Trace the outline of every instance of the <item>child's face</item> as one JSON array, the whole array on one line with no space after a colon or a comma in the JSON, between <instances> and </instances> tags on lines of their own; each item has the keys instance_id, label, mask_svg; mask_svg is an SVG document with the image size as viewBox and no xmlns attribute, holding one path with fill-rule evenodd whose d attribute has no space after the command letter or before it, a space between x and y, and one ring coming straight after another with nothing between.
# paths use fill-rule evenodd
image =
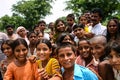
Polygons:
<instances>
[{"instance_id":1,"label":"child's face","mask_svg":"<svg viewBox=\"0 0 120 80\"><path fill-rule=\"evenodd\" d=\"M117 51L111 50L110 55L110 59L109 59L111 64L115 69L120 70L120 53L115 52Z\"/></svg>"},{"instance_id":2,"label":"child's face","mask_svg":"<svg viewBox=\"0 0 120 80\"><path fill-rule=\"evenodd\" d=\"M28 49L22 44L21 44L15 48L14 53L14 54L16 58L19 62L25 62L26 61L26 57L28 52Z\"/></svg>"},{"instance_id":3,"label":"child's face","mask_svg":"<svg viewBox=\"0 0 120 80\"><path fill-rule=\"evenodd\" d=\"M60 21L57 25L57 30L61 32L65 31L65 24L64 23Z\"/></svg>"},{"instance_id":4,"label":"child's face","mask_svg":"<svg viewBox=\"0 0 120 80\"><path fill-rule=\"evenodd\" d=\"M87 18L85 16L81 16L80 20L79 18L79 23L81 23L85 25L87 24Z\"/></svg>"},{"instance_id":5,"label":"child's face","mask_svg":"<svg viewBox=\"0 0 120 80\"><path fill-rule=\"evenodd\" d=\"M74 22L73 18L69 17L67 17L67 22L69 26L71 26L75 23Z\"/></svg>"},{"instance_id":6,"label":"child's face","mask_svg":"<svg viewBox=\"0 0 120 80\"><path fill-rule=\"evenodd\" d=\"M58 59L60 63L65 69L73 67L75 62L76 56L74 52L72 51L71 47L64 47L66 48L62 48L58 50Z\"/></svg>"},{"instance_id":7,"label":"child's face","mask_svg":"<svg viewBox=\"0 0 120 80\"><path fill-rule=\"evenodd\" d=\"M74 44L74 43L71 39L69 35L66 35L63 40L62 42L68 42L72 44Z\"/></svg>"},{"instance_id":8,"label":"child's face","mask_svg":"<svg viewBox=\"0 0 120 80\"><path fill-rule=\"evenodd\" d=\"M117 24L112 20L111 20L108 25L107 27L109 32L109 33L113 34L116 33L116 32L118 28L117 29Z\"/></svg>"},{"instance_id":9,"label":"child's face","mask_svg":"<svg viewBox=\"0 0 120 80\"><path fill-rule=\"evenodd\" d=\"M3 44L2 47L3 49L3 53L8 57L12 55L13 53L12 49L9 45L5 44Z\"/></svg>"},{"instance_id":10,"label":"child's face","mask_svg":"<svg viewBox=\"0 0 120 80\"><path fill-rule=\"evenodd\" d=\"M46 24L42 23L38 25L40 26L39 27L40 31L44 32L43 31L45 30L46 26Z\"/></svg>"},{"instance_id":11,"label":"child's face","mask_svg":"<svg viewBox=\"0 0 120 80\"><path fill-rule=\"evenodd\" d=\"M90 44L88 44L88 42L84 40L82 41L81 41L77 44L79 44L78 49L79 52L82 58L90 58L88 57L92 55L91 52Z\"/></svg>"},{"instance_id":12,"label":"child's face","mask_svg":"<svg viewBox=\"0 0 120 80\"><path fill-rule=\"evenodd\" d=\"M74 34L79 38L83 38L84 34L84 29L82 28L77 28L74 30Z\"/></svg>"},{"instance_id":13,"label":"child's face","mask_svg":"<svg viewBox=\"0 0 120 80\"><path fill-rule=\"evenodd\" d=\"M40 40L44 38L44 37L42 33L40 32L37 37L39 41Z\"/></svg>"},{"instance_id":14,"label":"child's face","mask_svg":"<svg viewBox=\"0 0 120 80\"><path fill-rule=\"evenodd\" d=\"M34 30L35 33L39 33L40 31L39 27L36 27Z\"/></svg>"},{"instance_id":15,"label":"child's face","mask_svg":"<svg viewBox=\"0 0 120 80\"><path fill-rule=\"evenodd\" d=\"M49 59L50 57L51 52L52 52L50 48L44 43L41 43L37 45L36 50L37 56L38 56L40 60L45 61Z\"/></svg>"},{"instance_id":16,"label":"child's face","mask_svg":"<svg viewBox=\"0 0 120 80\"><path fill-rule=\"evenodd\" d=\"M37 41L37 37L35 33L32 33L29 37L30 44L31 43L35 43Z\"/></svg>"}]
</instances>

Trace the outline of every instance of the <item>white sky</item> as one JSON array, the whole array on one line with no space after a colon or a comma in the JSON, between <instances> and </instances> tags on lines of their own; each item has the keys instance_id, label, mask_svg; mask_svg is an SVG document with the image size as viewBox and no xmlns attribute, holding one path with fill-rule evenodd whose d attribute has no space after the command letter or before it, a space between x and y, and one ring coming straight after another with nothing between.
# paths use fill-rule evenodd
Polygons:
<instances>
[{"instance_id":1,"label":"white sky","mask_svg":"<svg viewBox=\"0 0 120 80\"><path fill-rule=\"evenodd\" d=\"M64 11L65 5L65 3L63 3L67 0L56 0L55 4L54 2L53 5L53 9L51 11L53 14L49 16L46 16L44 20L47 22L45 23L53 22L58 18L64 16L65 16L71 12L69 11ZM7 15L11 16L12 14L11 9L13 4L18 3L16 2L20 0L0 0L0 17L1 17L7 14Z\"/></svg>"}]
</instances>

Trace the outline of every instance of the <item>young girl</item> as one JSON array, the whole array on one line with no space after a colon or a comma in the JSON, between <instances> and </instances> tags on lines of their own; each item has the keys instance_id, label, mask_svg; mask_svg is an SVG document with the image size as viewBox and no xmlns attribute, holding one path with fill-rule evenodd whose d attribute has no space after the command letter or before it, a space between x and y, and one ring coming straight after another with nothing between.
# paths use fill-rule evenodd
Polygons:
<instances>
[{"instance_id":1,"label":"young girl","mask_svg":"<svg viewBox=\"0 0 120 80\"><path fill-rule=\"evenodd\" d=\"M63 20L59 19L58 18L55 22L54 26L55 28L55 32L54 36L55 40L56 42L56 40L61 33L66 32L67 27L66 26L65 22Z\"/></svg>"},{"instance_id":2,"label":"young girl","mask_svg":"<svg viewBox=\"0 0 120 80\"><path fill-rule=\"evenodd\" d=\"M52 53L52 47L50 41L46 39L41 39L43 40L39 40L36 45L36 51L37 55L39 58L40 59L36 62L39 64L39 74L41 75L42 79L43 80L44 80L51 78L55 78L53 80L55 79L60 80L61 79L60 70L60 66L58 62L55 58L50 58L50 54Z\"/></svg>"},{"instance_id":3,"label":"young girl","mask_svg":"<svg viewBox=\"0 0 120 80\"><path fill-rule=\"evenodd\" d=\"M118 41L112 41L111 43L107 45L107 51L109 55L109 60L111 65L113 69L115 80L120 80L120 42Z\"/></svg>"},{"instance_id":4,"label":"young girl","mask_svg":"<svg viewBox=\"0 0 120 80\"><path fill-rule=\"evenodd\" d=\"M4 76L4 80L40 80L40 78L38 74L38 67L36 63L33 63L33 64L28 61L30 60L27 60L28 47L27 42L23 39L19 39L15 40L13 44L14 44L12 48L14 55L16 59L8 65L7 70Z\"/></svg>"},{"instance_id":5,"label":"young girl","mask_svg":"<svg viewBox=\"0 0 120 80\"><path fill-rule=\"evenodd\" d=\"M4 54L5 54L6 58L7 59L2 60L0 64L2 76L4 76L5 71L6 72L8 64L9 64L14 60L14 56L12 48L13 44L13 40L7 40L3 42L1 46L1 49Z\"/></svg>"},{"instance_id":6,"label":"young girl","mask_svg":"<svg viewBox=\"0 0 120 80\"><path fill-rule=\"evenodd\" d=\"M30 43L29 44L29 49L28 56L35 55L36 55L36 46L37 38L37 34L34 32L29 32L27 36Z\"/></svg>"}]
</instances>

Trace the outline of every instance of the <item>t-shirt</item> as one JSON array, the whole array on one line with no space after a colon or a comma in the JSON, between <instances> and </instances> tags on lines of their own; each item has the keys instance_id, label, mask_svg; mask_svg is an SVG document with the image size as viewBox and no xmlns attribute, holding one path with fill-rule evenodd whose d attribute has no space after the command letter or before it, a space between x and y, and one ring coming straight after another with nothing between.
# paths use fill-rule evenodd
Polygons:
<instances>
[{"instance_id":1,"label":"t-shirt","mask_svg":"<svg viewBox=\"0 0 120 80\"><path fill-rule=\"evenodd\" d=\"M38 67L37 63L32 63L29 61L27 61L25 65L20 67L16 66L14 62L12 62L8 65L6 73L4 75L4 80L40 80L40 78L38 72Z\"/></svg>"}]
</instances>

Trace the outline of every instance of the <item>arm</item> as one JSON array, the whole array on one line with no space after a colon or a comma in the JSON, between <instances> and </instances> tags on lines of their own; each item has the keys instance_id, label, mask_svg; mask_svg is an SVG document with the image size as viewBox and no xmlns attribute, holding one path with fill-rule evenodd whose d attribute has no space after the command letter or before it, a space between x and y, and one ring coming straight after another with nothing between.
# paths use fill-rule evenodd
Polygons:
<instances>
[{"instance_id":1,"label":"arm","mask_svg":"<svg viewBox=\"0 0 120 80\"><path fill-rule=\"evenodd\" d=\"M4 75L4 80L14 80L13 77L14 77L13 73L13 69L11 63L7 68L7 70Z\"/></svg>"}]
</instances>

